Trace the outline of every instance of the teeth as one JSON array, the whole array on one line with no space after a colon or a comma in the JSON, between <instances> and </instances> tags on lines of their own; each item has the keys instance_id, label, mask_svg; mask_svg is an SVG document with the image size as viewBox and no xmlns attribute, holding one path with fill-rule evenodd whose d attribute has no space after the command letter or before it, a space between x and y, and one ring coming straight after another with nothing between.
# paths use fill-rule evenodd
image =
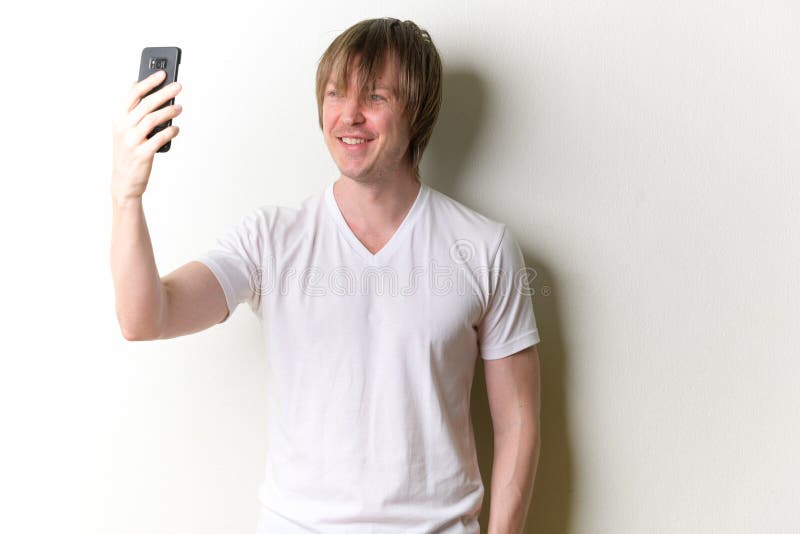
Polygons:
<instances>
[{"instance_id":1,"label":"teeth","mask_svg":"<svg viewBox=\"0 0 800 534\"><path fill-rule=\"evenodd\" d=\"M347 144L352 144L350 145L359 144L366 142L364 139L359 139L343 137L341 139Z\"/></svg>"}]
</instances>

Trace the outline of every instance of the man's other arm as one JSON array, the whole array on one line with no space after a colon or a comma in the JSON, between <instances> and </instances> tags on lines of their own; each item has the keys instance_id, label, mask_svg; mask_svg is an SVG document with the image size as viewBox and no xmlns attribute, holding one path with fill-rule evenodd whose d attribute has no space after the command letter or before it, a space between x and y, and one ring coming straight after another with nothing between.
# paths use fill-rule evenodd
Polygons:
<instances>
[{"instance_id":1,"label":"man's other arm","mask_svg":"<svg viewBox=\"0 0 800 534\"><path fill-rule=\"evenodd\" d=\"M491 482L490 511L488 534L520 534L524 526L530 500L532 496L540 449L540 369L538 352L535 345L510 356L494 360L484 360L485 379L493 426L494 452Z\"/></svg>"}]
</instances>

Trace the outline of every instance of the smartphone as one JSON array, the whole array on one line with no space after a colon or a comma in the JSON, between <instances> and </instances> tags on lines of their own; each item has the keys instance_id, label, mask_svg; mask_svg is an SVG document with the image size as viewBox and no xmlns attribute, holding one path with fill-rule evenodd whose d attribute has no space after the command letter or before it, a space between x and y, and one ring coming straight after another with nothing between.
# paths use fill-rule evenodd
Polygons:
<instances>
[{"instance_id":1,"label":"smartphone","mask_svg":"<svg viewBox=\"0 0 800 534\"><path fill-rule=\"evenodd\" d=\"M178 47L146 47L142 51L138 79L140 81L157 71L162 70L166 71L166 77L159 85L145 95L145 97L161 89L167 85L177 80L178 69L181 59L181 49ZM173 120L169 120L156 126L147 136L148 139L165 128L171 126ZM171 140L159 148L158 152L165 152L169 151L171 144ZM174 104L174 98L172 98L156 109L160 109Z\"/></svg>"}]
</instances>

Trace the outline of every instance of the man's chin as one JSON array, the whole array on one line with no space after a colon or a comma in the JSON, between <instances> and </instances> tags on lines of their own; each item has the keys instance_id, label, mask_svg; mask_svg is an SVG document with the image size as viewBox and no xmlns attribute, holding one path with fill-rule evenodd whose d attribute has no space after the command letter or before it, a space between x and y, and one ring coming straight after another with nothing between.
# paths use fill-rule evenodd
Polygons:
<instances>
[{"instance_id":1,"label":"man's chin","mask_svg":"<svg viewBox=\"0 0 800 534\"><path fill-rule=\"evenodd\" d=\"M350 174L342 173L342 177L352 180L359 183L370 183L375 181L374 177L361 175L354 175Z\"/></svg>"},{"instance_id":2,"label":"man's chin","mask_svg":"<svg viewBox=\"0 0 800 534\"><path fill-rule=\"evenodd\" d=\"M373 181L373 177L372 177L369 169L365 168L345 168L339 167L340 174L344 177L349 178L355 181L360 182L368 182Z\"/></svg>"}]
</instances>

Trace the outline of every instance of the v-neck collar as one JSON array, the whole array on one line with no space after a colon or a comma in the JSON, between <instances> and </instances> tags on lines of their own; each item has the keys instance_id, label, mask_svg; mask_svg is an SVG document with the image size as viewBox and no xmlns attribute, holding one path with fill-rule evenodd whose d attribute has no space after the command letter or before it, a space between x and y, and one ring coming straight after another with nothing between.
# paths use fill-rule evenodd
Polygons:
<instances>
[{"instance_id":1,"label":"v-neck collar","mask_svg":"<svg viewBox=\"0 0 800 534\"><path fill-rule=\"evenodd\" d=\"M420 188L414 202L403 220L389 240L383 247L374 254L370 252L351 230L339 208L333 193L333 181L327 185L325 192L325 199L328 210L344 237L355 251L365 260L372 264L377 264L387 259L395 250L400 242L412 227L428 196L429 188L425 183L420 182Z\"/></svg>"}]
</instances>

